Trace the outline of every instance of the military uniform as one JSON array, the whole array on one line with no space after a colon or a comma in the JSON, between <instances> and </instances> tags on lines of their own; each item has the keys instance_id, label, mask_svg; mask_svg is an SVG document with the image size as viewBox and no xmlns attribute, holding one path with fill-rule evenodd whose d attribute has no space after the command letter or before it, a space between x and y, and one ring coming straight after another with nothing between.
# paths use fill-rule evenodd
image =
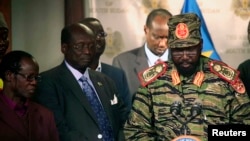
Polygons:
<instances>
[{"instance_id":1,"label":"military uniform","mask_svg":"<svg viewBox=\"0 0 250 141\"><path fill-rule=\"evenodd\" d=\"M139 74L142 86L138 90L135 96L132 109L128 119L124 127L124 131L126 140L147 141L155 140L160 141L170 141L179 136L184 134L194 136L203 141L207 141L207 133L208 125L231 124L250 124L250 101L244 86L238 76L239 72L231 68L222 62L213 60L203 56L201 56L195 73L189 77L185 77L179 74L175 66L171 60L167 62L158 64L147 69ZM171 27L171 18L169 23Z\"/></svg>"}]
</instances>

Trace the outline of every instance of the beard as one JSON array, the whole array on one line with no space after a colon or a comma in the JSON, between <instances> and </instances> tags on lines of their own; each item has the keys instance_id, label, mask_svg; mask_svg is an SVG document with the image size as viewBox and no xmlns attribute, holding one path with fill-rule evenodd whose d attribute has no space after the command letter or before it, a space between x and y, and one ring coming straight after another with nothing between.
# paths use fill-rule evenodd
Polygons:
<instances>
[{"instance_id":1,"label":"beard","mask_svg":"<svg viewBox=\"0 0 250 141\"><path fill-rule=\"evenodd\" d=\"M192 75L196 72L197 68L198 65L199 67L199 61L195 61L197 62L189 63L191 65L188 67L183 67L182 64L184 63L180 63L178 64L174 63L179 73L185 77L188 77Z\"/></svg>"}]
</instances>

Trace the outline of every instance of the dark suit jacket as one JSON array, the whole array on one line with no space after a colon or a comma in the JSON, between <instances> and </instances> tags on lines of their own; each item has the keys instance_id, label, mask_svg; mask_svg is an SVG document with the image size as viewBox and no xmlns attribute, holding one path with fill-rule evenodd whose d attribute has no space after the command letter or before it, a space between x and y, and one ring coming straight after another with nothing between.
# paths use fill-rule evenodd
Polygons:
<instances>
[{"instance_id":1,"label":"dark suit jacket","mask_svg":"<svg viewBox=\"0 0 250 141\"><path fill-rule=\"evenodd\" d=\"M98 136L100 132L95 115L86 97L79 84L73 75L63 62L62 64L52 69L42 73L41 72L42 80L38 85L38 93L36 99L37 101L51 109L54 113L56 120L57 125L59 132L61 141L95 141L99 140ZM113 81L108 77L102 73L93 70L89 70L90 78L98 94L104 108L111 122L114 134L117 141L119 133L121 133L123 125L125 121L126 115L124 115L125 111L124 103L121 101L119 96L117 96L118 100L117 104L111 105L111 101L117 93L117 90Z\"/></svg>"},{"instance_id":2,"label":"dark suit jacket","mask_svg":"<svg viewBox=\"0 0 250 141\"><path fill-rule=\"evenodd\" d=\"M129 87L129 92L130 90L131 97L135 94L137 90L140 85L139 79L138 78L138 74L139 72L144 70L150 66L148 66L147 57L144 48L144 46L138 48L122 53L115 57L114 57L112 65L116 67L121 68L125 73Z\"/></svg>"},{"instance_id":3,"label":"dark suit jacket","mask_svg":"<svg viewBox=\"0 0 250 141\"><path fill-rule=\"evenodd\" d=\"M11 108L6 104L4 100L0 97L0 140L3 141L59 141L59 139L58 132L56 127L54 118L53 113L44 107L36 103L32 102L29 103L28 108L28 121L29 127L28 132L26 127L24 127L23 122Z\"/></svg>"},{"instance_id":4,"label":"dark suit jacket","mask_svg":"<svg viewBox=\"0 0 250 141\"><path fill-rule=\"evenodd\" d=\"M128 106L128 112L129 112L131 107L132 99L131 95L130 95L127 81L125 73L120 69L105 63L101 63L102 70L100 71L109 77L113 80L114 80L115 83L117 87L118 91L118 92L121 96L122 100L123 99L126 106L127 108Z\"/></svg>"},{"instance_id":5,"label":"dark suit jacket","mask_svg":"<svg viewBox=\"0 0 250 141\"><path fill-rule=\"evenodd\" d=\"M240 75L239 76L243 82L245 86L247 93L249 96L250 98L250 59L244 61L240 64L239 65L237 69L240 71Z\"/></svg>"}]
</instances>

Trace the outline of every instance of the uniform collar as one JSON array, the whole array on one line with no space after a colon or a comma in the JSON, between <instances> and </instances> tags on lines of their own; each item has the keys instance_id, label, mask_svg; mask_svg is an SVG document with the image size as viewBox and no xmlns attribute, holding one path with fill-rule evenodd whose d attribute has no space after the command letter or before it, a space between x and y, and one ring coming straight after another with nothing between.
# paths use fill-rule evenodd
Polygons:
<instances>
[{"instance_id":1,"label":"uniform collar","mask_svg":"<svg viewBox=\"0 0 250 141\"><path fill-rule=\"evenodd\" d=\"M171 76L173 85L177 85L181 84L181 82L185 81L187 79L191 79L193 80L193 84L199 87L200 87L205 77L205 75L202 68L203 68L203 64L201 60L200 62L199 69L197 69L197 72L195 74L188 78L183 76L179 74L175 66L174 65L173 63L173 68L171 72Z\"/></svg>"}]
</instances>

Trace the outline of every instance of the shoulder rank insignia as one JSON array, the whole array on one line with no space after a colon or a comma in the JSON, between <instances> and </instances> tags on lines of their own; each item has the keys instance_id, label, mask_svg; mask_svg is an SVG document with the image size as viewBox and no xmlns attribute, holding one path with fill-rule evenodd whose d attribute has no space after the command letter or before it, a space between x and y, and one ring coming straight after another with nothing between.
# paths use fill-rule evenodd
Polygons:
<instances>
[{"instance_id":1,"label":"shoulder rank insignia","mask_svg":"<svg viewBox=\"0 0 250 141\"><path fill-rule=\"evenodd\" d=\"M173 69L175 70L172 70L171 74L172 80L172 82L174 86L180 83L181 81L178 73L177 70Z\"/></svg>"},{"instance_id":2,"label":"shoulder rank insignia","mask_svg":"<svg viewBox=\"0 0 250 141\"><path fill-rule=\"evenodd\" d=\"M230 83L230 84L237 92L242 94L245 93L245 87L241 80L240 81L239 75L239 71L236 70L228 66L224 63L219 61L212 61L210 62L209 63L210 71L217 75L221 78Z\"/></svg>"},{"instance_id":3,"label":"shoulder rank insignia","mask_svg":"<svg viewBox=\"0 0 250 141\"><path fill-rule=\"evenodd\" d=\"M146 86L147 85L158 78L160 76L166 72L167 64L163 62L160 62L155 65L146 69L146 70L139 72L138 76L142 86Z\"/></svg>"}]
</instances>

